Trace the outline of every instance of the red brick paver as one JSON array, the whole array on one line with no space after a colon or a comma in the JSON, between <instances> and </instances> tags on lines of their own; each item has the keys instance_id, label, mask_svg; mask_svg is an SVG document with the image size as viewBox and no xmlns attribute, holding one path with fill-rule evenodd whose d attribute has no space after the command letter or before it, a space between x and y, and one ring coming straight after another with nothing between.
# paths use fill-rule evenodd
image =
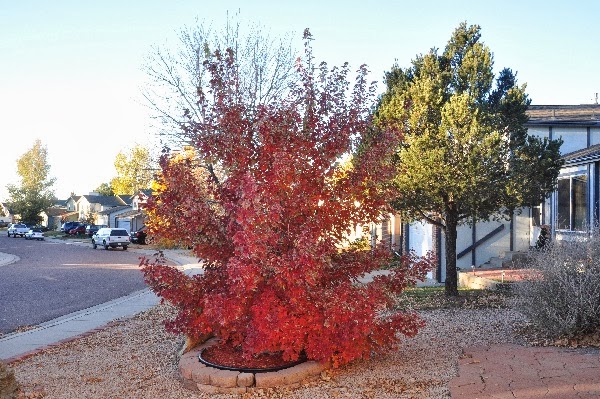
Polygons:
<instances>
[{"instance_id":1,"label":"red brick paver","mask_svg":"<svg viewBox=\"0 0 600 399\"><path fill-rule=\"evenodd\" d=\"M600 350L575 350L560 348L550 348L528 347L507 344L488 347L479 347L467 348L459 362L459 375L449 382L452 399L572 399L600 398Z\"/></svg>"}]
</instances>

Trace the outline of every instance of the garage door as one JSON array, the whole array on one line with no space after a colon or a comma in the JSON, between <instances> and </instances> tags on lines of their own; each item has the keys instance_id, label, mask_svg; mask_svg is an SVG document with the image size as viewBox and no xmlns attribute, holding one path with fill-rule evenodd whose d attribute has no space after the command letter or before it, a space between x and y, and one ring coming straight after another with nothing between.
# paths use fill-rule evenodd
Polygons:
<instances>
[{"instance_id":1,"label":"garage door","mask_svg":"<svg viewBox=\"0 0 600 399\"><path fill-rule=\"evenodd\" d=\"M130 232L131 225L131 221L128 219L117 219L117 228L121 228L126 229L126 231Z\"/></svg>"}]
</instances>

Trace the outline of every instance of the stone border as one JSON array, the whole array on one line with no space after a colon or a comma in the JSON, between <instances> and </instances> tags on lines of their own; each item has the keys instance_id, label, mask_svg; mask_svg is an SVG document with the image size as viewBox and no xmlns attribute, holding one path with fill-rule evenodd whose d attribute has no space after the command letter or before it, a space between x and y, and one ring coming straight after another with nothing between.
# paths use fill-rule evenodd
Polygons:
<instances>
[{"instance_id":1,"label":"stone border","mask_svg":"<svg viewBox=\"0 0 600 399\"><path fill-rule=\"evenodd\" d=\"M313 361L308 361L279 371L260 373L249 373L237 371L222 370L208 366L200 362L198 357L201 350L216 343L217 339L212 339L204 344L197 347L182 355L179 361L179 370L184 386L189 389L211 394L226 393L240 394L273 387L298 388L304 380L314 380L325 370L329 368L329 364L323 364Z\"/></svg>"},{"instance_id":2,"label":"stone border","mask_svg":"<svg viewBox=\"0 0 600 399\"><path fill-rule=\"evenodd\" d=\"M462 271L458 273L458 287L465 287L473 289L497 289L497 286L502 283L489 279L482 277L474 275L471 271Z\"/></svg>"}]
</instances>

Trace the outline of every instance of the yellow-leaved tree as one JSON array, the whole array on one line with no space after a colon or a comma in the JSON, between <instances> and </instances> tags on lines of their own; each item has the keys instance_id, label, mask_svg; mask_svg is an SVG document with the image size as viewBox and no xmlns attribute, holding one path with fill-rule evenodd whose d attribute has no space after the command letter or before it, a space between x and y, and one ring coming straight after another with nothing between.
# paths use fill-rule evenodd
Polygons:
<instances>
[{"instance_id":1,"label":"yellow-leaved tree","mask_svg":"<svg viewBox=\"0 0 600 399\"><path fill-rule=\"evenodd\" d=\"M114 164L117 176L111 180L110 185L115 195L134 194L140 190L150 188L153 178L154 171L157 170L157 163L153 160L148 148L140 145L136 145L127 152L122 151L117 154Z\"/></svg>"}]
</instances>

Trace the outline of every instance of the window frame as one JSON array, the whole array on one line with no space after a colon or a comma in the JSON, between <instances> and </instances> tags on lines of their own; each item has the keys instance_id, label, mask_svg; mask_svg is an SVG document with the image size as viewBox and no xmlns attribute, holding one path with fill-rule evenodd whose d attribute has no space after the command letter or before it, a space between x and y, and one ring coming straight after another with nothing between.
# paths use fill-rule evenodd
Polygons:
<instances>
[{"instance_id":1,"label":"window frame","mask_svg":"<svg viewBox=\"0 0 600 399\"><path fill-rule=\"evenodd\" d=\"M556 206L555 221L556 231L568 233L579 233L586 232L589 227L589 177L587 173L582 172L580 173L574 173L558 178L556 196ZM565 181L569 180L569 190L568 188L569 197L568 210L569 208L568 224L568 228L564 228L567 226L561 226L560 219L560 195L559 190L561 181ZM582 181L582 177L585 183L583 190L584 208L583 206L584 213L583 218L577 218L577 211L582 208L577 206L577 197L574 188L574 180ZM582 220L580 224L576 221L581 219Z\"/></svg>"}]
</instances>

